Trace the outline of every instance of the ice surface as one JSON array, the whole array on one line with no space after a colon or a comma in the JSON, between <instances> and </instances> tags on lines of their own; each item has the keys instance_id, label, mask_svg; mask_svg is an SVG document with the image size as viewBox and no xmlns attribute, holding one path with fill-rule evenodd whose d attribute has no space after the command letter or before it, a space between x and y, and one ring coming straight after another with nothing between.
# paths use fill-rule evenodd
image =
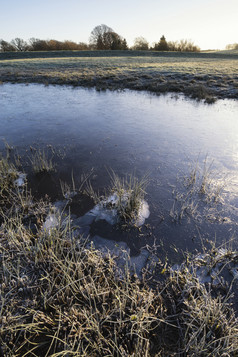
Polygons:
<instances>
[{"instance_id":1,"label":"ice surface","mask_svg":"<svg viewBox=\"0 0 238 357\"><path fill-rule=\"evenodd\" d=\"M45 221L43 225L43 231L48 232L46 233L50 233L52 230L57 228L59 224L59 220L56 214L52 213L47 216Z\"/></svg>"},{"instance_id":2,"label":"ice surface","mask_svg":"<svg viewBox=\"0 0 238 357\"><path fill-rule=\"evenodd\" d=\"M87 247L89 248L93 246L96 249L100 251L105 258L109 256L109 255L113 257L115 261L117 268L119 269L118 273L119 277L124 275L127 268L128 268L131 274L136 273L139 278L140 278L142 274L142 270L145 266L150 255L149 251L146 249L142 249L139 255L130 257L130 249L126 243L122 241L117 241L111 240L95 235L94 237L90 238Z\"/></svg>"},{"instance_id":3,"label":"ice surface","mask_svg":"<svg viewBox=\"0 0 238 357\"><path fill-rule=\"evenodd\" d=\"M24 186L26 179L26 177L27 175L23 173L19 172L18 174L18 178L14 181L14 183L16 187L21 188L23 186Z\"/></svg>"}]
</instances>

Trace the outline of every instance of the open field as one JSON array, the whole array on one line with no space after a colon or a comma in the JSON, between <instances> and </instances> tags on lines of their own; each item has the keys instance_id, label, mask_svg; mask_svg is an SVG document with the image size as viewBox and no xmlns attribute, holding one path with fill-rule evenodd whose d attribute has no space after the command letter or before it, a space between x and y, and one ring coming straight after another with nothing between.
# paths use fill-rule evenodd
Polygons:
<instances>
[{"instance_id":1,"label":"open field","mask_svg":"<svg viewBox=\"0 0 238 357\"><path fill-rule=\"evenodd\" d=\"M218 98L229 98L238 99L238 50L230 51L190 53L127 51L90 51L24 52L0 53L0 82L7 82L38 83L94 87L99 90L109 89L114 90L122 89L145 90L160 94L170 92L184 93L186 96L211 103Z\"/></svg>"}]
</instances>

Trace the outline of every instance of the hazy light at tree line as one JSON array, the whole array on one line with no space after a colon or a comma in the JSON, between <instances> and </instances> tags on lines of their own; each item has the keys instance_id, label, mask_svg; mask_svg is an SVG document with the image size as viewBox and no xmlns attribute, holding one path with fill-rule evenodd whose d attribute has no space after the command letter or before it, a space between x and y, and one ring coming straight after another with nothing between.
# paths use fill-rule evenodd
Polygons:
<instances>
[{"instance_id":1,"label":"hazy light at tree line","mask_svg":"<svg viewBox=\"0 0 238 357\"><path fill-rule=\"evenodd\" d=\"M32 37L43 39L55 39L60 41L69 40L88 43L90 34L95 25L106 24L127 40L128 45L132 46L136 37L144 36L150 45L159 41L161 36L165 35L167 41L174 41L184 39L188 39L192 41L202 49L224 49L227 44L238 42L238 0L153 0L122 0L118 1L108 0L43 0L39 1L33 0L1 0L0 23L0 38L9 41L15 37L19 37L27 40Z\"/></svg>"}]
</instances>

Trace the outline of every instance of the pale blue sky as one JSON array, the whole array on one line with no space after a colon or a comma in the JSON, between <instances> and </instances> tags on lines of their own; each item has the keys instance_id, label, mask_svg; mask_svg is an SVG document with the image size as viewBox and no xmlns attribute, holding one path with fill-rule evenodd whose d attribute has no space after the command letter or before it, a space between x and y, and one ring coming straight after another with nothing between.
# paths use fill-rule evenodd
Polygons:
<instances>
[{"instance_id":1,"label":"pale blue sky","mask_svg":"<svg viewBox=\"0 0 238 357\"><path fill-rule=\"evenodd\" d=\"M125 37L129 45L133 45L135 37L144 36L149 43L158 42L161 36L165 35L167 41L173 41L183 39L191 40L202 49L224 49L227 44L238 43L238 0L123 0L117 1L109 0L0 0L0 38L9 41L15 37L19 37L27 40L32 37L43 39L70 40L77 42L88 42L90 33L95 26L105 23L121 36Z\"/></svg>"}]
</instances>

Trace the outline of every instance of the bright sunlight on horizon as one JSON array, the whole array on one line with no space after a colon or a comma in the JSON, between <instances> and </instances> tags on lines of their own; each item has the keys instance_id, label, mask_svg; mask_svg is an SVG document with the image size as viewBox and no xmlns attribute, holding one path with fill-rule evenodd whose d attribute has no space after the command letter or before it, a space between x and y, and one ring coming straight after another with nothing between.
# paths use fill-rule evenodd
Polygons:
<instances>
[{"instance_id":1,"label":"bright sunlight on horizon","mask_svg":"<svg viewBox=\"0 0 238 357\"><path fill-rule=\"evenodd\" d=\"M238 25L238 0L193 0L183 0L179 1L173 0L164 1L160 0L121 0L120 2L90 0L86 2L82 0L44 0L40 1L30 0L9 0L1 2L0 25L0 39L10 41L17 37L27 40L31 38L48 39L53 39L61 41L70 40L77 42L89 42L90 34L94 27L101 24L105 24L110 27L121 36L126 39L129 46L133 46L135 38L142 36L149 42L150 46L159 41L160 37L164 35L167 41L178 41L182 39L188 39L203 50L214 49L224 49L228 44L237 43Z\"/></svg>"}]
</instances>

